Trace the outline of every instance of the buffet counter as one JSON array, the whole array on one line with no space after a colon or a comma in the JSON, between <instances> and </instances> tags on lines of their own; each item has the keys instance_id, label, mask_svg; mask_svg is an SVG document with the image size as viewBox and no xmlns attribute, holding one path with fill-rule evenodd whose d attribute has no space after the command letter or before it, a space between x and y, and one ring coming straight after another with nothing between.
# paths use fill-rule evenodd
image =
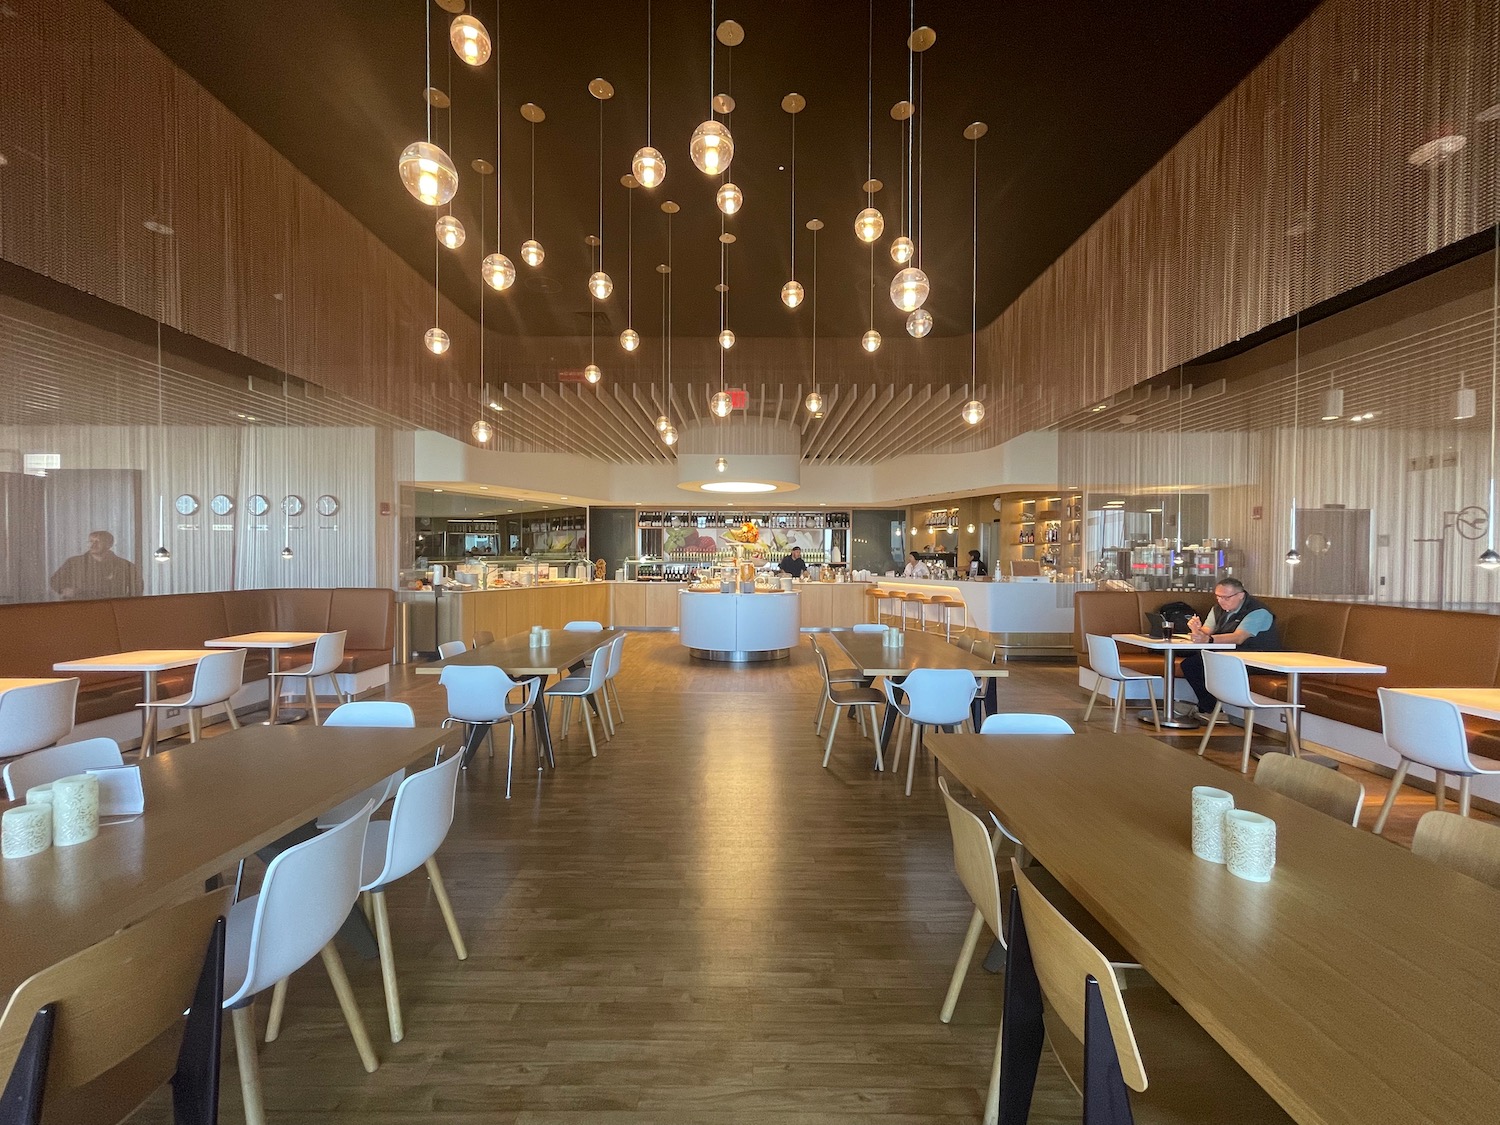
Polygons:
<instances>
[{"instance_id":1,"label":"buffet counter","mask_svg":"<svg viewBox=\"0 0 1500 1125\"><path fill-rule=\"evenodd\" d=\"M749 662L785 659L800 640L800 594L783 592L727 593L679 589L680 619L680 642L695 658L720 661Z\"/></svg>"},{"instance_id":2,"label":"buffet counter","mask_svg":"<svg viewBox=\"0 0 1500 1125\"><path fill-rule=\"evenodd\" d=\"M922 579L891 578L878 581L880 589L947 595L961 600L965 607L961 622L973 632L1006 650L1072 650L1073 598L1078 591L1095 589L1092 583L1055 583L1044 581L1012 581L996 582L989 580L948 582ZM927 627L942 630L941 615L935 610L926 610ZM900 615L892 615L890 603L885 603L883 620L897 624ZM961 623L956 617L955 628Z\"/></svg>"},{"instance_id":3,"label":"buffet counter","mask_svg":"<svg viewBox=\"0 0 1500 1125\"><path fill-rule=\"evenodd\" d=\"M616 627L653 630L671 630L680 626L679 592L685 587L676 583L627 581L606 583L610 590L610 624ZM808 582L794 584L800 606L800 627L804 629L846 628L866 619L867 611L865 592L870 586L866 583L826 583Z\"/></svg>"},{"instance_id":4,"label":"buffet counter","mask_svg":"<svg viewBox=\"0 0 1500 1125\"><path fill-rule=\"evenodd\" d=\"M528 630L534 625L559 629L571 620L595 620L607 625L610 612L608 583L564 581L533 586L478 590L443 590L439 596L430 589L397 591L402 628L397 647L398 658L409 659L412 652L435 653L438 643L459 640L471 645L476 634L484 630L499 638Z\"/></svg>"}]
</instances>

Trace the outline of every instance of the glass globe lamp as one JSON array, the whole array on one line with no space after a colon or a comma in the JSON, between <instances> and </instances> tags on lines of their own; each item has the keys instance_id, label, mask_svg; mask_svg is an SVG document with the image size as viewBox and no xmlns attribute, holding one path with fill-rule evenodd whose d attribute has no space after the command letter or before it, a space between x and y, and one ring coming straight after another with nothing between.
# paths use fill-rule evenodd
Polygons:
<instances>
[{"instance_id":1,"label":"glass globe lamp","mask_svg":"<svg viewBox=\"0 0 1500 1125\"><path fill-rule=\"evenodd\" d=\"M883 232L884 226L883 214L877 208L869 207L860 212L856 218L854 226L856 235L861 242L872 243L879 239Z\"/></svg>"},{"instance_id":2,"label":"glass globe lamp","mask_svg":"<svg viewBox=\"0 0 1500 1125\"><path fill-rule=\"evenodd\" d=\"M454 216L448 215L440 218L436 224L436 233L439 243L449 249L457 249L463 245L466 238L466 231L461 221Z\"/></svg>"},{"instance_id":3,"label":"glass globe lamp","mask_svg":"<svg viewBox=\"0 0 1500 1125\"><path fill-rule=\"evenodd\" d=\"M505 254L493 253L483 258L481 270L484 281L497 291L505 291L514 284L516 276L514 264Z\"/></svg>"},{"instance_id":4,"label":"glass globe lamp","mask_svg":"<svg viewBox=\"0 0 1500 1125\"><path fill-rule=\"evenodd\" d=\"M730 396L727 392L721 391L714 394L710 400L710 410L717 418L727 418L732 412L732 405Z\"/></svg>"},{"instance_id":5,"label":"glass globe lamp","mask_svg":"<svg viewBox=\"0 0 1500 1125\"><path fill-rule=\"evenodd\" d=\"M442 355L449 350L451 343L449 335L439 327L432 327L424 334L424 342L429 351L436 355Z\"/></svg>"},{"instance_id":6,"label":"glass globe lamp","mask_svg":"<svg viewBox=\"0 0 1500 1125\"><path fill-rule=\"evenodd\" d=\"M655 427L659 434L664 434L671 425L669 418L664 414L658 416L655 422Z\"/></svg>"},{"instance_id":7,"label":"glass globe lamp","mask_svg":"<svg viewBox=\"0 0 1500 1125\"><path fill-rule=\"evenodd\" d=\"M722 349L727 351L733 347L736 341L735 333L731 330L726 328L717 335L718 342Z\"/></svg>"},{"instance_id":8,"label":"glass globe lamp","mask_svg":"<svg viewBox=\"0 0 1500 1125\"><path fill-rule=\"evenodd\" d=\"M1476 564L1482 569L1489 571L1500 569L1500 555L1493 549L1486 549L1479 557Z\"/></svg>"},{"instance_id":9,"label":"glass globe lamp","mask_svg":"<svg viewBox=\"0 0 1500 1125\"><path fill-rule=\"evenodd\" d=\"M726 472L728 467L727 459L721 456L715 459L715 468L717 472L722 473Z\"/></svg>"},{"instance_id":10,"label":"glass globe lamp","mask_svg":"<svg viewBox=\"0 0 1500 1125\"><path fill-rule=\"evenodd\" d=\"M521 245L520 255L525 264L534 268L542 264L545 257L545 252L541 244L533 239L529 239Z\"/></svg>"},{"instance_id":11,"label":"glass globe lamp","mask_svg":"<svg viewBox=\"0 0 1500 1125\"><path fill-rule=\"evenodd\" d=\"M492 47L491 39L484 25L475 17L465 14L454 19L450 26L450 41L455 51L463 62L471 66L481 66L490 58Z\"/></svg>"},{"instance_id":12,"label":"glass globe lamp","mask_svg":"<svg viewBox=\"0 0 1500 1125\"><path fill-rule=\"evenodd\" d=\"M493 435L493 430L491 424L486 420L481 418L472 425L471 429L471 433L473 437L478 443L483 444L488 443Z\"/></svg>"},{"instance_id":13,"label":"glass globe lamp","mask_svg":"<svg viewBox=\"0 0 1500 1125\"><path fill-rule=\"evenodd\" d=\"M627 327L620 335L620 343L623 349L628 352L634 352L639 348L641 340L640 334L631 327Z\"/></svg>"},{"instance_id":14,"label":"glass globe lamp","mask_svg":"<svg viewBox=\"0 0 1500 1125\"><path fill-rule=\"evenodd\" d=\"M598 365L591 363L584 368L584 380L591 385L596 385L602 380L602 370Z\"/></svg>"},{"instance_id":15,"label":"glass globe lamp","mask_svg":"<svg viewBox=\"0 0 1500 1125\"><path fill-rule=\"evenodd\" d=\"M741 189L730 181L721 186L716 195L716 203L721 212L726 215L736 214L741 208L743 204L743 195Z\"/></svg>"},{"instance_id":16,"label":"glass globe lamp","mask_svg":"<svg viewBox=\"0 0 1500 1125\"><path fill-rule=\"evenodd\" d=\"M798 282L793 280L788 282L781 288L781 299L788 308L796 308L801 304L804 298L804 287Z\"/></svg>"},{"instance_id":17,"label":"glass globe lamp","mask_svg":"<svg viewBox=\"0 0 1500 1125\"><path fill-rule=\"evenodd\" d=\"M909 313L922 307L931 291L927 275L918 267L907 267L898 272L893 279L890 286L890 295L893 302L899 310Z\"/></svg>"},{"instance_id":18,"label":"glass globe lamp","mask_svg":"<svg viewBox=\"0 0 1500 1125\"><path fill-rule=\"evenodd\" d=\"M882 340L881 334L878 330L870 329L861 337L861 346L868 353L872 354L880 348Z\"/></svg>"},{"instance_id":19,"label":"glass globe lamp","mask_svg":"<svg viewBox=\"0 0 1500 1125\"><path fill-rule=\"evenodd\" d=\"M906 322L906 331L914 338L920 339L925 337L931 332L933 325L933 318L930 312L924 309L917 309L910 313Z\"/></svg>"},{"instance_id":20,"label":"glass globe lamp","mask_svg":"<svg viewBox=\"0 0 1500 1125\"><path fill-rule=\"evenodd\" d=\"M458 186L458 174L450 158L441 148L426 141L417 141L408 146L400 156L398 166L402 182L410 193L421 202L430 206L439 206L447 203L455 196Z\"/></svg>"},{"instance_id":21,"label":"glass globe lamp","mask_svg":"<svg viewBox=\"0 0 1500 1125\"><path fill-rule=\"evenodd\" d=\"M695 166L705 174L718 175L729 167L733 154L733 139L728 129L719 121L711 119L702 123L695 129L690 142L690 156Z\"/></svg>"},{"instance_id":22,"label":"glass globe lamp","mask_svg":"<svg viewBox=\"0 0 1500 1125\"><path fill-rule=\"evenodd\" d=\"M804 404L807 410L815 417L822 417L824 410L824 400L822 395L818 391L813 391L808 394L804 400Z\"/></svg>"},{"instance_id":23,"label":"glass globe lamp","mask_svg":"<svg viewBox=\"0 0 1500 1125\"><path fill-rule=\"evenodd\" d=\"M904 265L913 257L915 250L913 241L905 235L900 235L892 241L890 248L891 259L897 264Z\"/></svg>"},{"instance_id":24,"label":"glass globe lamp","mask_svg":"<svg viewBox=\"0 0 1500 1125\"><path fill-rule=\"evenodd\" d=\"M653 188L663 182L666 172L665 159L659 151L649 146L644 146L635 153L632 162L632 173L643 188Z\"/></svg>"},{"instance_id":25,"label":"glass globe lamp","mask_svg":"<svg viewBox=\"0 0 1500 1125\"><path fill-rule=\"evenodd\" d=\"M976 425L983 420L985 413L985 408L982 402L976 399L971 399L964 406L961 413L964 421L971 426Z\"/></svg>"},{"instance_id":26,"label":"glass globe lamp","mask_svg":"<svg viewBox=\"0 0 1500 1125\"><path fill-rule=\"evenodd\" d=\"M613 283L608 274L601 270L592 274L588 280L588 290L596 300L605 300L610 296L613 290Z\"/></svg>"},{"instance_id":27,"label":"glass globe lamp","mask_svg":"<svg viewBox=\"0 0 1500 1125\"><path fill-rule=\"evenodd\" d=\"M664 443L669 447L675 445L678 439L678 433L675 427L669 421L667 425L661 432L661 437Z\"/></svg>"}]
</instances>

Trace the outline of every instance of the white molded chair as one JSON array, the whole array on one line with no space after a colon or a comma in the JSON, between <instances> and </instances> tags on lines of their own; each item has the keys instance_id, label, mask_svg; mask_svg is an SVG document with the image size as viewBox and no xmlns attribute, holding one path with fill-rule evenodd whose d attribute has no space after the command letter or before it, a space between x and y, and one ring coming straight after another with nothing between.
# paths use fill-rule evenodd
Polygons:
<instances>
[{"instance_id":1,"label":"white molded chair","mask_svg":"<svg viewBox=\"0 0 1500 1125\"><path fill-rule=\"evenodd\" d=\"M907 675L899 685L893 685L888 678L883 683L889 705L911 724L910 748L905 793L909 796L911 792L916 752L921 743L922 733L927 726L958 726L971 718L971 706L978 690L978 680L971 672L961 669L937 669L917 668ZM902 750L898 740L891 770L898 771ZM899 699L894 688L898 686L905 699Z\"/></svg>"},{"instance_id":2,"label":"white molded chair","mask_svg":"<svg viewBox=\"0 0 1500 1125\"><path fill-rule=\"evenodd\" d=\"M879 721L878 708L883 698L881 693L872 687L863 686L847 687L834 687L838 683L848 683L848 680L833 680L824 652L814 642L813 649L824 683L823 700L819 716L830 703L833 707L833 718L825 746L823 767L827 768L840 717L846 708L857 717L861 715L863 708L868 708L871 731L878 730ZM877 740L876 751L876 770L883 770L883 759Z\"/></svg>"},{"instance_id":3,"label":"white molded chair","mask_svg":"<svg viewBox=\"0 0 1500 1125\"><path fill-rule=\"evenodd\" d=\"M590 633L603 631L604 627L602 623L596 621L582 620L575 620L567 623L563 626L564 631Z\"/></svg>"},{"instance_id":4,"label":"white molded chair","mask_svg":"<svg viewBox=\"0 0 1500 1125\"><path fill-rule=\"evenodd\" d=\"M408 704L392 701L369 700L346 703L335 709L324 722L324 727L415 728L414 712ZM394 795L405 776L405 769L399 769L386 778L329 810L317 818L316 825L319 830L328 830L355 815L367 801L373 801L376 810Z\"/></svg>"},{"instance_id":5,"label":"white molded chair","mask_svg":"<svg viewBox=\"0 0 1500 1125\"><path fill-rule=\"evenodd\" d=\"M1103 682L1110 682L1114 708L1112 730L1117 734L1120 729L1127 683L1145 681L1156 730L1160 731L1160 715L1157 708L1155 689L1165 683L1162 676L1138 672L1121 665L1117 644L1112 637L1089 634L1086 638L1090 667L1097 677L1082 721L1088 722ZM1163 705L1168 708L1172 707L1172 701L1166 699Z\"/></svg>"},{"instance_id":6,"label":"white molded chair","mask_svg":"<svg viewBox=\"0 0 1500 1125\"><path fill-rule=\"evenodd\" d=\"M615 732L616 719L610 697L610 685L620 666L621 661L620 652L624 639L624 634L620 633L591 655L586 661L586 667L591 668L596 659L605 663L604 676L599 693L600 713L606 732L606 741L611 740Z\"/></svg>"},{"instance_id":7,"label":"white molded chair","mask_svg":"<svg viewBox=\"0 0 1500 1125\"><path fill-rule=\"evenodd\" d=\"M283 980L320 955L366 1071L372 1073L379 1065L333 939L358 898L364 842L373 805L367 803L355 817L276 856L267 868L259 893L235 903L229 914L224 981L224 1007L231 1011L247 1125L265 1125L252 1004L257 994ZM279 1013L273 1011L272 1018L279 1024Z\"/></svg>"},{"instance_id":8,"label":"white molded chair","mask_svg":"<svg viewBox=\"0 0 1500 1125\"><path fill-rule=\"evenodd\" d=\"M882 633L886 632L888 627L886 625L875 623L857 623L852 626L852 631L856 633Z\"/></svg>"},{"instance_id":9,"label":"white molded chair","mask_svg":"<svg viewBox=\"0 0 1500 1125\"><path fill-rule=\"evenodd\" d=\"M1290 750L1295 755L1300 755L1295 716L1301 705L1278 700L1255 693L1250 689L1247 666L1243 661L1221 652L1205 651L1203 655L1205 686L1217 699L1198 749L1199 756L1203 755L1226 703L1244 710L1244 730L1241 773L1248 772L1255 710L1279 710L1284 712Z\"/></svg>"},{"instance_id":10,"label":"white molded chair","mask_svg":"<svg viewBox=\"0 0 1500 1125\"><path fill-rule=\"evenodd\" d=\"M491 727L504 722L509 727L506 797L510 798L515 740L515 719L535 707L541 682L538 678L521 683L513 680L501 668L482 665L472 667L450 666L443 670L440 681L446 692L450 718L442 723L460 722L468 726L485 724ZM509 697L519 689L524 693L519 701L513 702Z\"/></svg>"},{"instance_id":11,"label":"white molded chair","mask_svg":"<svg viewBox=\"0 0 1500 1125\"><path fill-rule=\"evenodd\" d=\"M240 726L231 699L243 686L244 665L247 653L245 649L230 649L202 657L195 667L192 687L189 693L139 704L140 708L182 708L188 711L190 743L196 743L201 736L203 710L207 707L222 704L230 726L237 730Z\"/></svg>"},{"instance_id":12,"label":"white molded chair","mask_svg":"<svg viewBox=\"0 0 1500 1125\"><path fill-rule=\"evenodd\" d=\"M29 788L92 769L123 765L123 759L118 745L112 738L100 737L38 750L11 760L4 766L3 775L7 798L13 801L22 800Z\"/></svg>"},{"instance_id":13,"label":"white molded chair","mask_svg":"<svg viewBox=\"0 0 1500 1125\"><path fill-rule=\"evenodd\" d=\"M75 721L77 695L80 681L76 677L13 688L0 694L0 758L12 757L53 745L72 731Z\"/></svg>"},{"instance_id":14,"label":"white molded chair","mask_svg":"<svg viewBox=\"0 0 1500 1125\"><path fill-rule=\"evenodd\" d=\"M1445 800L1446 774L1453 773L1460 777L1459 816L1469 816L1471 779L1475 776L1500 773L1500 761L1470 755L1461 713L1451 701L1403 693L1382 687L1378 689L1384 738L1388 747L1400 756L1400 762L1373 828L1374 835L1382 834L1391 809L1412 763L1433 769L1435 776L1435 809L1442 810Z\"/></svg>"},{"instance_id":15,"label":"white molded chair","mask_svg":"<svg viewBox=\"0 0 1500 1125\"><path fill-rule=\"evenodd\" d=\"M577 701L584 718L592 756L597 756L597 745L589 703L590 698L598 702L609 664L608 659L600 659L592 662L586 669L586 675L568 676L547 689L545 695L548 700L557 699L562 702L561 736L566 738L571 721L572 704Z\"/></svg>"},{"instance_id":16,"label":"white molded chair","mask_svg":"<svg viewBox=\"0 0 1500 1125\"><path fill-rule=\"evenodd\" d=\"M321 634L315 643L311 663L272 674L271 690L279 692L282 681L290 679L303 679L305 686L306 697L316 726L320 721L315 682L318 677L328 676L333 684L334 694L340 703L348 702L335 674L343 661L347 630Z\"/></svg>"},{"instance_id":17,"label":"white molded chair","mask_svg":"<svg viewBox=\"0 0 1500 1125\"><path fill-rule=\"evenodd\" d=\"M439 659L446 659L468 651L466 644L462 639L440 643L437 650Z\"/></svg>"},{"instance_id":18,"label":"white molded chair","mask_svg":"<svg viewBox=\"0 0 1500 1125\"><path fill-rule=\"evenodd\" d=\"M612 643L609 659L609 665L604 683L604 694L607 710L612 698L613 706L610 717L612 725L623 722L623 709L619 699L617 679L622 667L623 647L628 634L621 632Z\"/></svg>"},{"instance_id":19,"label":"white molded chair","mask_svg":"<svg viewBox=\"0 0 1500 1125\"><path fill-rule=\"evenodd\" d=\"M1040 734L1075 734L1073 727L1060 717L1049 714L1033 713L998 713L985 718L980 729L980 734L1013 734L1017 735Z\"/></svg>"}]
</instances>

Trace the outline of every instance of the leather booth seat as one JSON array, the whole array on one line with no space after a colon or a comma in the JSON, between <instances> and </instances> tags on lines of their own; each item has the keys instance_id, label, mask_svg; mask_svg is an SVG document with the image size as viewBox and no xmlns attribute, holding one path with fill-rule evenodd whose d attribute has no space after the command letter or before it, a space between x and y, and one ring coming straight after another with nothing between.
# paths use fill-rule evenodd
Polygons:
<instances>
[{"instance_id":1,"label":"leather booth seat","mask_svg":"<svg viewBox=\"0 0 1500 1125\"><path fill-rule=\"evenodd\" d=\"M1261 601L1275 614L1284 650L1314 653L1385 665L1387 672L1381 675L1303 676L1300 698L1309 713L1372 731L1381 730L1378 687L1500 687L1500 615L1495 615L1294 598L1261 597ZM1179 591L1085 591L1075 595L1075 646L1080 666L1087 666L1085 635L1142 631L1146 614L1172 601L1187 602L1203 617L1214 604L1211 594ZM1500 729L1492 720L1465 717L1473 752L1500 758ZM1288 696L1285 675L1252 672L1251 689L1283 700ZM1160 671L1161 654L1140 650L1132 653L1127 646L1121 649L1122 662L1143 671Z\"/></svg>"},{"instance_id":2,"label":"leather booth seat","mask_svg":"<svg viewBox=\"0 0 1500 1125\"><path fill-rule=\"evenodd\" d=\"M200 648L205 640L243 633L270 630L316 632L348 630L341 672L350 673L390 664L395 641L396 605L393 590L370 588L246 590L130 598L0 605L0 677L56 677L53 665L62 661L143 649ZM140 674L98 673L82 675L76 717L80 724L133 709L141 700L142 684ZM160 674L157 687L161 695L181 694L191 689L192 667ZM266 676L269 661L265 650L248 650L245 671L246 682ZM309 660L311 648L282 652L283 668Z\"/></svg>"}]
</instances>

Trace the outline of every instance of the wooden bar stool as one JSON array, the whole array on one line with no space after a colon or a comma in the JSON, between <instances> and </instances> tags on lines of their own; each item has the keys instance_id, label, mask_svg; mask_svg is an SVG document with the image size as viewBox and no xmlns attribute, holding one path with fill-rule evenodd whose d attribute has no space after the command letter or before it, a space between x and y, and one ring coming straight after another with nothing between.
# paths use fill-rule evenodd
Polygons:
<instances>
[{"instance_id":1,"label":"wooden bar stool","mask_svg":"<svg viewBox=\"0 0 1500 1125\"><path fill-rule=\"evenodd\" d=\"M967 628L966 606L962 599L949 595L938 594L929 596L928 605L938 610L941 615L941 623L946 638L951 644L953 628L953 615L955 611L963 615L964 624L959 627L960 634Z\"/></svg>"},{"instance_id":2,"label":"wooden bar stool","mask_svg":"<svg viewBox=\"0 0 1500 1125\"><path fill-rule=\"evenodd\" d=\"M907 627L907 607L915 607L919 631L925 631L925 607L930 603L930 596L924 593L909 591L898 595L901 600L901 627L904 632Z\"/></svg>"},{"instance_id":3,"label":"wooden bar stool","mask_svg":"<svg viewBox=\"0 0 1500 1125\"><path fill-rule=\"evenodd\" d=\"M896 599L892 592L878 587L869 587L866 591L865 597L870 600L871 610L871 622L876 623L881 623L881 608L883 602L895 602Z\"/></svg>"}]
</instances>

